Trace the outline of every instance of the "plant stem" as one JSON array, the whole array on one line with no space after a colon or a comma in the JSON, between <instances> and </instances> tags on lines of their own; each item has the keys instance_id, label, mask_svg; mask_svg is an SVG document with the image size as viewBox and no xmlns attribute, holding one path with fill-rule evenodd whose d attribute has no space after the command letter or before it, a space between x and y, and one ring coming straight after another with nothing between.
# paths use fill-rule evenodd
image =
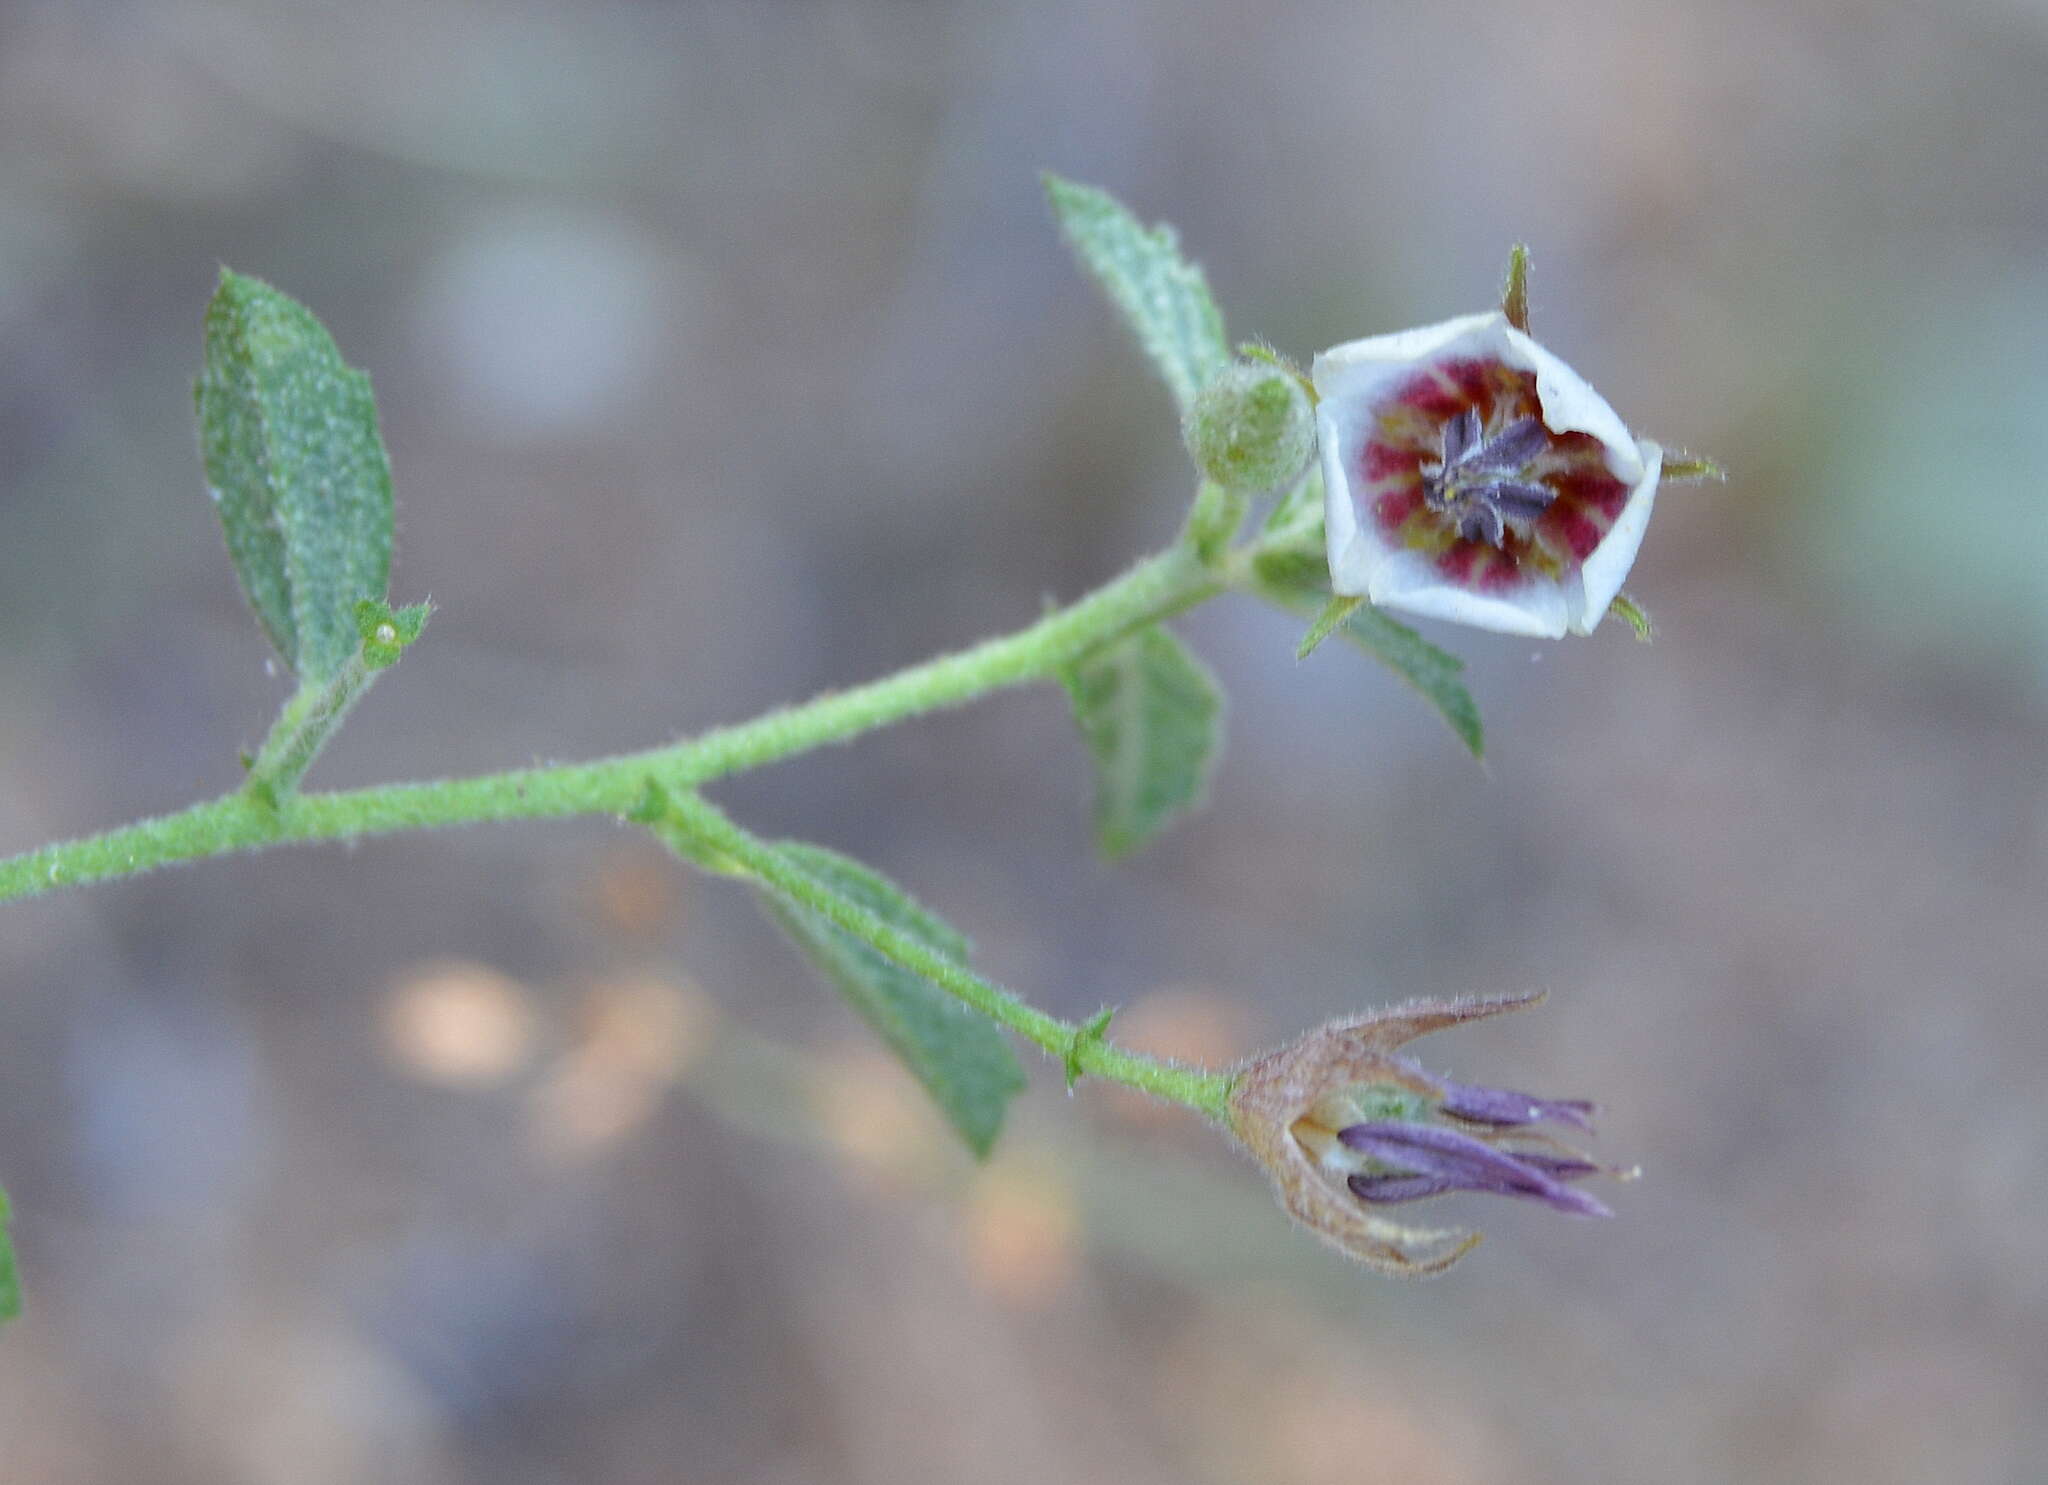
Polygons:
<instances>
[{"instance_id":1,"label":"plant stem","mask_svg":"<svg viewBox=\"0 0 2048 1485\"><path fill-rule=\"evenodd\" d=\"M285 704L276 723L250 763L245 789L251 796L274 803L294 791L300 778L378 674L366 664L360 652L347 660L331 679L320 685L303 685Z\"/></svg>"},{"instance_id":2,"label":"plant stem","mask_svg":"<svg viewBox=\"0 0 2048 1485\"><path fill-rule=\"evenodd\" d=\"M1188 1106L1222 1121L1231 1080L1227 1075L1158 1060L1119 1048L1103 1039L1101 1020L1080 1026L1046 1014L999 985L976 974L816 879L774 846L749 833L699 795L687 792L667 797L659 817L646 823L690 860L714 859L743 868L746 874L812 911L1064 1062L1071 1076L1083 1073L1115 1081Z\"/></svg>"},{"instance_id":3,"label":"plant stem","mask_svg":"<svg viewBox=\"0 0 2048 1485\"><path fill-rule=\"evenodd\" d=\"M1144 624L1179 613L1223 591L1227 579L1183 543L1144 561L1093 593L1017 632L914 666L870 684L835 692L676 744L586 763L520 769L463 779L389 785L344 792L286 793L273 804L240 791L186 810L83 839L50 845L0 862L0 902L135 873L166 864L300 841L340 839L485 821L631 812L650 778L679 793L724 775L746 771L924 713L960 705L993 691L1047 677L1089 650Z\"/></svg>"}]
</instances>

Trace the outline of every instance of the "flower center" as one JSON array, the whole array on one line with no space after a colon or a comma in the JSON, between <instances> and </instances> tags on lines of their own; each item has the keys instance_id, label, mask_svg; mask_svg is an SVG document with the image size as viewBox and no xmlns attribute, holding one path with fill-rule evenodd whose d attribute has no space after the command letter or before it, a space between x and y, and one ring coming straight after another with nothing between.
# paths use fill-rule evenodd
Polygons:
<instances>
[{"instance_id":1,"label":"flower center","mask_svg":"<svg viewBox=\"0 0 2048 1485\"><path fill-rule=\"evenodd\" d=\"M1502 548L1510 526L1527 527L1551 505L1558 493L1530 471L1534 461L1549 447L1550 435L1539 417L1513 419L1488 438L1478 410L1469 407L1443 425L1439 458L1419 465L1427 506L1451 518L1460 537Z\"/></svg>"}]
</instances>

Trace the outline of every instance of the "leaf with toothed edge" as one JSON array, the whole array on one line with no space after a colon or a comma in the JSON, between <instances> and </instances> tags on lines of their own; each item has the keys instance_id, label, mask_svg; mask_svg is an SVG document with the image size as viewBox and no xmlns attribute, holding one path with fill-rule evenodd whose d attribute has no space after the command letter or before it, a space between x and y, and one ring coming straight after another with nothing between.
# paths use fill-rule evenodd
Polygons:
<instances>
[{"instance_id":1,"label":"leaf with toothed edge","mask_svg":"<svg viewBox=\"0 0 2048 1485\"><path fill-rule=\"evenodd\" d=\"M1204 383L1230 360L1222 317L1200 268L1182 257L1174 229L1164 224L1149 229L1108 193L1047 173L1043 177L1047 197L1069 246L1122 314L1171 391L1185 416Z\"/></svg>"},{"instance_id":2,"label":"leaf with toothed edge","mask_svg":"<svg viewBox=\"0 0 2048 1485\"><path fill-rule=\"evenodd\" d=\"M1153 625L1086 656L1062 674L1076 722L1095 760L1097 838L1102 852L1114 860L1142 846L1180 814L1199 806L1205 797L1209 772L1221 748L1221 694L1207 668L1161 626Z\"/></svg>"},{"instance_id":3,"label":"leaf with toothed edge","mask_svg":"<svg viewBox=\"0 0 2048 1485\"><path fill-rule=\"evenodd\" d=\"M944 1116L978 1158L986 1158L1001 1128L1008 1101L1025 1086L1024 1073L1003 1033L991 1022L912 971L891 960L815 912L763 888L757 896L764 909L843 998L893 1050L934 1099ZM781 842L776 847L786 861L841 898L871 912L935 952L964 966L970 954L966 939L879 874L836 852L801 842Z\"/></svg>"},{"instance_id":4,"label":"leaf with toothed edge","mask_svg":"<svg viewBox=\"0 0 2048 1485\"><path fill-rule=\"evenodd\" d=\"M317 684L333 676L358 650L354 604L384 598L388 586L393 522L391 480L368 377L346 365L328 332L308 309L266 283L224 270L205 317L205 367L195 389L202 457L232 561L262 627L299 680Z\"/></svg>"}]
</instances>

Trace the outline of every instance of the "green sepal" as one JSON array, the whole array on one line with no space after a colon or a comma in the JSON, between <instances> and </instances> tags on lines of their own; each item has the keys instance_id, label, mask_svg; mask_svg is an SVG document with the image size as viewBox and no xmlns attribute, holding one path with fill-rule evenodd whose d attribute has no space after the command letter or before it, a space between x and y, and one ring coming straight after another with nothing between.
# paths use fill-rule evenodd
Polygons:
<instances>
[{"instance_id":1,"label":"green sepal","mask_svg":"<svg viewBox=\"0 0 2048 1485\"><path fill-rule=\"evenodd\" d=\"M1653 639L1653 626L1650 616L1641 605L1624 593L1618 593L1608 607L1608 614L1625 622L1633 631L1638 640L1647 643Z\"/></svg>"},{"instance_id":2,"label":"green sepal","mask_svg":"<svg viewBox=\"0 0 2048 1485\"><path fill-rule=\"evenodd\" d=\"M650 776L644 780L640 795L624 817L628 822L649 827L661 824L669 818L672 808L668 790L655 778Z\"/></svg>"},{"instance_id":3,"label":"green sepal","mask_svg":"<svg viewBox=\"0 0 2048 1485\"><path fill-rule=\"evenodd\" d=\"M1063 1058L1066 1089L1071 1092L1082 1075L1081 1062L1085 1047L1104 1041L1107 1029L1115 1013L1115 1008L1105 1006L1086 1021L1077 1026Z\"/></svg>"},{"instance_id":4,"label":"green sepal","mask_svg":"<svg viewBox=\"0 0 2048 1485\"><path fill-rule=\"evenodd\" d=\"M431 604L425 602L394 610L384 599L363 599L356 604L354 612L363 663L368 670L380 670L396 663L408 646L418 639L431 615Z\"/></svg>"},{"instance_id":5,"label":"green sepal","mask_svg":"<svg viewBox=\"0 0 2048 1485\"><path fill-rule=\"evenodd\" d=\"M1660 482L1667 483L1706 481L1725 482L1727 478L1726 470L1712 459L1667 451L1661 465Z\"/></svg>"},{"instance_id":6,"label":"green sepal","mask_svg":"<svg viewBox=\"0 0 2048 1485\"><path fill-rule=\"evenodd\" d=\"M195 390L202 459L232 561L261 626L298 679L315 684L325 681L357 654L356 602L386 594L392 547L392 490L368 376L347 366L330 336L308 309L265 283L224 269L205 318L205 365Z\"/></svg>"},{"instance_id":7,"label":"green sepal","mask_svg":"<svg viewBox=\"0 0 2048 1485\"><path fill-rule=\"evenodd\" d=\"M1508 268L1503 287L1501 302L1502 314L1513 328L1526 334L1530 331L1528 288L1529 255L1527 245L1518 243L1511 248Z\"/></svg>"},{"instance_id":8,"label":"green sepal","mask_svg":"<svg viewBox=\"0 0 2048 1485\"><path fill-rule=\"evenodd\" d=\"M763 908L853 1009L885 1041L932 1096L946 1118L977 1158L986 1158L998 1136L1009 1100L1025 1087L1025 1076L1005 1036L994 1024L914 972L899 965L818 914L765 887L756 894ZM881 875L831 850L800 842L779 842L774 849L822 888L870 912L942 956L966 967L970 955L968 940Z\"/></svg>"},{"instance_id":9,"label":"green sepal","mask_svg":"<svg viewBox=\"0 0 2048 1485\"><path fill-rule=\"evenodd\" d=\"M1367 601L1364 597L1338 595L1332 597L1314 620L1297 647L1296 655L1297 661L1304 660L1334 631L1344 624Z\"/></svg>"},{"instance_id":10,"label":"green sepal","mask_svg":"<svg viewBox=\"0 0 2048 1485\"><path fill-rule=\"evenodd\" d=\"M1301 388L1313 407L1320 399L1310 378L1306 375L1288 358L1271 346L1261 341L1245 341L1238 345L1236 353L1239 359L1261 362L1279 369L1290 375Z\"/></svg>"},{"instance_id":11,"label":"green sepal","mask_svg":"<svg viewBox=\"0 0 2048 1485\"><path fill-rule=\"evenodd\" d=\"M1221 694L1210 672L1164 628L1154 624L1083 657L1062 674L1079 729L1095 761L1095 815L1098 844L1105 856L1115 860L1142 846L1181 813L1199 806L1206 796L1208 776L1221 748Z\"/></svg>"},{"instance_id":12,"label":"green sepal","mask_svg":"<svg viewBox=\"0 0 2048 1485\"><path fill-rule=\"evenodd\" d=\"M639 796L623 817L628 822L646 827L677 855L713 875L750 881L754 874L744 866L678 825L669 791L659 780L650 775L645 779Z\"/></svg>"},{"instance_id":13,"label":"green sepal","mask_svg":"<svg viewBox=\"0 0 2048 1485\"><path fill-rule=\"evenodd\" d=\"M1200 268L1182 257L1174 229L1163 224L1149 229L1109 193L1047 173L1042 177L1048 200L1070 248L1118 309L1170 389L1184 417L1204 384L1230 360L1223 319Z\"/></svg>"}]
</instances>

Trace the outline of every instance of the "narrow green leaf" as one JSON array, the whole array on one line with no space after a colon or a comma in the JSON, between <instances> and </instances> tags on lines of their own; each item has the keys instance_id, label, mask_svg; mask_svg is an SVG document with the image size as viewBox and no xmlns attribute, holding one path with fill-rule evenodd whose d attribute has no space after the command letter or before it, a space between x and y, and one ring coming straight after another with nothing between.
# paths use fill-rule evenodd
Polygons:
<instances>
[{"instance_id":1,"label":"narrow green leaf","mask_svg":"<svg viewBox=\"0 0 2048 1485\"><path fill-rule=\"evenodd\" d=\"M1070 248L1124 316L1185 414L1204 382L1230 360L1222 317L1201 270L1181 255L1174 229L1164 224L1149 229L1108 193L1048 174L1043 177L1047 196Z\"/></svg>"},{"instance_id":2,"label":"narrow green leaf","mask_svg":"<svg viewBox=\"0 0 2048 1485\"><path fill-rule=\"evenodd\" d=\"M1201 804L1221 740L1221 695L1209 671L1163 628L1155 624L1084 658L1063 675L1077 723L1096 763L1096 820L1098 841L1105 855L1115 859L1143 845L1178 814Z\"/></svg>"},{"instance_id":3,"label":"narrow green leaf","mask_svg":"<svg viewBox=\"0 0 2048 1485\"><path fill-rule=\"evenodd\" d=\"M1024 1073L1002 1032L992 1023L913 972L897 964L816 913L765 890L759 894L760 903L827 980L903 1060L977 1157L986 1157L999 1133L1007 1103L1025 1085ZM970 952L966 939L877 873L840 854L807 843L782 842L777 847L789 861L832 892L872 912L940 954L965 966Z\"/></svg>"},{"instance_id":4,"label":"narrow green leaf","mask_svg":"<svg viewBox=\"0 0 2048 1485\"><path fill-rule=\"evenodd\" d=\"M300 679L323 682L355 655L359 641L354 610L358 600L385 598L392 544L392 484L367 376L346 366L332 340L309 310L265 283L224 270L205 319L205 365L195 390L203 463L234 565L264 631Z\"/></svg>"},{"instance_id":5,"label":"narrow green leaf","mask_svg":"<svg viewBox=\"0 0 2048 1485\"><path fill-rule=\"evenodd\" d=\"M21 1294L17 1264L9 1233L10 1207L4 1190L0 1190L0 1324L18 1318L22 1308Z\"/></svg>"},{"instance_id":6,"label":"narrow green leaf","mask_svg":"<svg viewBox=\"0 0 2048 1485\"><path fill-rule=\"evenodd\" d=\"M1476 759L1484 755L1484 731L1477 705L1460 678L1465 662L1368 604L1346 618L1340 632L1391 669L1431 703Z\"/></svg>"},{"instance_id":7,"label":"narrow green leaf","mask_svg":"<svg viewBox=\"0 0 2048 1485\"><path fill-rule=\"evenodd\" d=\"M1345 623L1366 601L1363 597L1349 596L1333 596L1314 620L1297 648L1297 660L1304 660L1335 630Z\"/></svg>"}]
</instances>

